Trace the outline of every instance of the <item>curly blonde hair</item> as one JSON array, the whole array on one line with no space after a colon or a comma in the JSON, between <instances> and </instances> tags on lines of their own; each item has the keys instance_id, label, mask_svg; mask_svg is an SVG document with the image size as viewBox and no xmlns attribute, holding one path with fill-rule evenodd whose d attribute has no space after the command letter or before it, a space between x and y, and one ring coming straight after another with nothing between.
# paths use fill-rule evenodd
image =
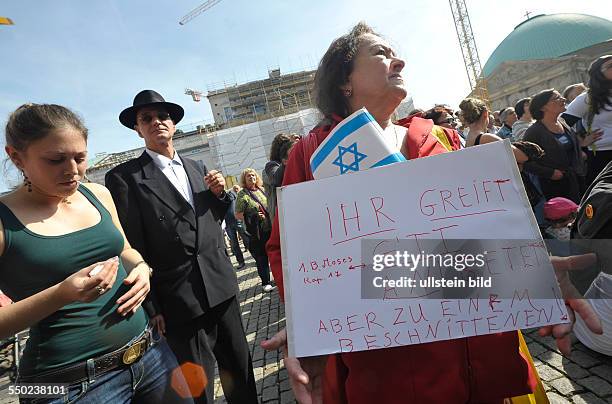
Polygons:
<instances>
[{"instance_id":1,"label":"curly blonde hair","mask_svg":"<svg viewBox=\"0 0 612 404\"><path fill-rule=\"evenodd\" d=\"M255 174L255 175L257 179L256 183L257 187L263 190L263 182L261 176L254 169L250 168L245 168L241 174L240 179L240 185L243 189L247 187L246 180L246 176L251 173Z\"/></svg>"}]
</instances>

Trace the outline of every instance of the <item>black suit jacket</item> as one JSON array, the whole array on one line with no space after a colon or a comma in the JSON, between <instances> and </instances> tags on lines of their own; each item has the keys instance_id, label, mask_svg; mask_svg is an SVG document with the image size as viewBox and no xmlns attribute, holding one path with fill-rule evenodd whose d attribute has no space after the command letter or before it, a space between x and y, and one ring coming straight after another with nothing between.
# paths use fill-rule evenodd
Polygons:
<instances>
[{"instance_id":1,"label":"black suit jacket","mask_svg":"<svg viewBox=\"0 0 612 404\"><path fill-rule=\"evenodd\" d=\"M122 226L132 247L139 251L153 270L150 294L144 306L150 315L163 314L168 324L181 324L203 314L209 309L236 295L238 291L236 274L225 251L221 223L230 204L229 198L218 199L206 186L203 179L207 172L206 167L189 159L181 158L192 189L195 209L183 198L145 151L140 157L119 165L107 173L105 180L114 200Z\"/></svg>"}]
</instances>

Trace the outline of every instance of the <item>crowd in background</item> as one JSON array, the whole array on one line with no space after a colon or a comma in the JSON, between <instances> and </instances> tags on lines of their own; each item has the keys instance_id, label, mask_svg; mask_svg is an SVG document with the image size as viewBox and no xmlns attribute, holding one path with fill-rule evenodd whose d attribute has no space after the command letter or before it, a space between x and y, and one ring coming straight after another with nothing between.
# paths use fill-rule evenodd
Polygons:
<instances>
[{"instance_id":1,"label":"crowd in background","mask_svg":"<svg viewBox=\"0 0 612 404\"><path fill-rule=\"evenodd\" d=\"M612 230L612 126L612 55L602 56L590 64L588 85L579 83L561 91L546 89L497 111L490 111L485 102L472 97L461 101L458 112L443 103L396 121L393 114L407 93L401 73L405 65L385 39L364 23L358 23L349 33L334 40L321 60L315 76L316 104L323 118L308 135L280 134L272 142L269 161L262 173L245 166L237 184L228 189L223 174L175 152L172 138L185 110L151 90L142 90L119 115L119 122L143 138L147 149L141 155L112 169L106 176L106 186L85 183L88 132L81 119L66 107L50 104L24 104L12 113L6 126L7 155L24 176L24 184L0 199L0 286L16 302L0 310L0 338L32 327L18 378L20 382L69 384L64 400L167 403L212 402L215 364L228 403L257 403L253 364L241 318L236 272L223 248L222 221L240 270L246 264L239 237L255 261L263 292L277 291L284 300L280 234L276 203L276 187L314 180L308 161L316 149L343 119L365 107L380 126L383 136L409 160L509 139L531 205L544 236L555 240L611 238ZM538 381L519 330L380 350L296 358L287 356L287 336L284 330L261 344L267 350L283 349L291 386L298 401L340 403L405 402L499 402L538 393ZM575 286L570 283L565 261L551 259L569 311L577 316L577 335L587 347L612 356L611 330L612 262L602 250L598 272ZM541 335L553 335L562 353L569 353L571 324L557 324L541 328ZM196 394L193 383L205 380ZM196 376L186 365L202 370ZM445 380L433 389L433 381Z\"/></svg>"}]
</instances>

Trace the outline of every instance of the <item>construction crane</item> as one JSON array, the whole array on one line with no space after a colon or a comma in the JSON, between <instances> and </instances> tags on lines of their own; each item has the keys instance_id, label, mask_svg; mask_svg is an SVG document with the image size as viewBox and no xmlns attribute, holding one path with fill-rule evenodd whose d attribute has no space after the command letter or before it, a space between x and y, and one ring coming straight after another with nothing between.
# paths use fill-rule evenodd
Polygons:
<instances>
[{"instance_id":1,"label":"construction crane","mask_svg":"<svg viewBox=\"0 0 612 404\"><path fill-rule=\"evenodd\" d=\"M182 18L179 22L180 25L184 25L201 14L223 0L209 0L194 9Z\"/></svg>"},{"instance_id":2,"label":"construction crane","mask_svg":"<svg viewBox=\"0 0 612 404\"><path fill-rule=\"evenodd\" d=\"M195 90L188 88L185 89L185 94L187 95L191 95L194 102L201 102L202 92L198 90Z\"/></svg>"},{"instance_id":3,"label":"construction crane","mask_svg":"<svg viewBox=\"0 0 612 404\"><path fill-rule=\"evenodd\" d=\"M449 0L450 5L461 50L470 86L472 93L486 103L490 109L491 106L485 78L483 74L480 60L472 29L466 5L464 0Z\"/></svg>"},{"instance_id":4,"label":"construction crane","mask_svg":"<svg viewBox=\"0 0 612 404\"><path fill-rule=\"evenodd\" d=\"M13 21L9 18L0 16L0 25L14 25Z\"/></svg>"}]
</instances>

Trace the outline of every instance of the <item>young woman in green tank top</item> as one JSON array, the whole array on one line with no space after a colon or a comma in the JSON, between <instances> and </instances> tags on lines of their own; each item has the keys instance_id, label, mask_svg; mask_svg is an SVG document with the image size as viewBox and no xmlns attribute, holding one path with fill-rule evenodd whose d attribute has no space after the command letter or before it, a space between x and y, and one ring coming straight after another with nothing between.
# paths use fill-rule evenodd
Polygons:
<instances>
[{"instance_id":1,"label":"young woman in green tank top","mask_svg":"<svg viewBox=\"0 0 612 404\"><path fill-rule=\"evenodd\" d=\"M121 227L112 198L106 188L97 184L81 184L86 168L87 129L76 115L66 108L56 105L27 104L20 107L10 116L6 128L6 153L25 178L23 185L0 198L0 288L16 303L0 312L0 336L5 336L30 327L30 335L20 366L18 383L61 383L69 386L57 400L64 402L78 399L93 402L130 402L136 400L150 402L191 402L190 398L185 400L175 391L187 388L175 358L165 343L156 332L147 328L148 319L141 305L150 289L150 269L138 251L130 247ZM172 371L179 385L171 387Z\"/></svg>"}]
</instances>

